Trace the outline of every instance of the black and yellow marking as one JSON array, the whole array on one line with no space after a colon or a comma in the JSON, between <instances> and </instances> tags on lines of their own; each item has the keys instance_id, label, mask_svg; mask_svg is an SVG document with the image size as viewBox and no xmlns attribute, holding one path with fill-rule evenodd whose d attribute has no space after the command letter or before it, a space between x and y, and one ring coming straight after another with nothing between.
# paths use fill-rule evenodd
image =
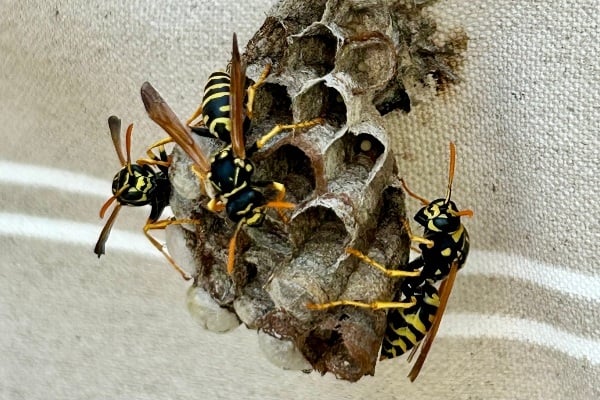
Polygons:
<instances>
[{"instance_id":1,"label":"black and yellow marking","mask_svg":"<svg viewBox=\"0 0 600 400\"><path fill-rule=\"evenodd\" d=\"M248 147L245 138L250 129L250 120L253 114L253 103L256 92L265 82L270 71L270 65L267 65L258 80L246 89L245 65L242 61L237 43L237 38L234 33L230 73L218 72L211 74L205 87L203 101L188 120L186 126L182 126L177 117L155 89L147 82L142 87L142 98L149 116L158 124L165 129L174 140L194 161L193 171L199 176L204 186L207 178L213 191L207 207L212 211L218 212L224 210L230 220L238 223L230 242L227 270L232 274L235 255L235 243L237 235L243 225L257 226L264 220L267 207L278 210L293 208L293 204L283 201L285 190L281 184L274 182L258 182L252 181L254 166L249 158L268 141L285 130L302 129L309 128L322 122L321 118L310 121L286 125L278 125ZM208 160L194 141L191 131L201 136L218 138L226 144ZM274 187L275 193L266 198L261 189L267 186ZM201 117L201 122L196 121Z\"/></svg>"},{"instance_id":2,"label":"black and yellow marking","mask_svg":"<svg viewBox=\"0 0 600 400\"><path fill-rule=\"evenodd\" d=\"M387 317L388 323L382 344L381 355L381 359L392 358L403 354L417 345L425 336L431 327L436 313L439 306L439 298L437 290L433 284L428 282L420 288L418 293L412 293L416 301L414 306L404 309L393 309L388 312Z\"/></svg>"},{"instance_id":3,"label":"black and yellow marking","mask_svg":"<svg viewBox=\"0 0 600 400\"><path fill-rule=\"evenodd\" d=\"M381 359L393 358L413 349L409 360L422 342L421 351L409 374L410 381L414 381L424 363L442 318L458 270L464 265L469 249L469 239L467 231L459 220L463 216L473 216L472 210L458 210L454 202L450 201L454 173L456 152L454 144L450 142L450 162L446 198L429 201L411 191L403 180L401 181L406 193L421 202L423 206L415 216L415 220L425 229L422 237L413 234L407 221L403 223L411 241L419 244L420 255L401 270L388 269L353 248L346 251L378 269L388 276L394 278L403 278L393 302L383 302L363 303L350 300L338 300L321 304L308 304L308 308L318 310L345 305L375 309L388 308L387 319L388 325L382 342ZM439 291L435 285L440 282Z\"/></svg>"},{"instance_id":4,"label":"black and yellow marking","mask_svg":"<svg viewBox=\"0 0 600 400\"><path fill-rule=\"evenodd\" d=\"M130 152L133 124L129 125L126 134L126 157L122 153L120 140L121 120L112 115L109 119L109 127L115 150L122 166L113 179L112 191L113 195L105 202L100 211L100 217L102 218L112 203L117 202L103 228L95 247L94 251L99 257L105 253L105 244L121 207L126 206L138 206L151 205L150 215L143 228L143 232L150 242L161 252L176 271L186 280L192 279L172 258L165 250L163 245L149 233L150 230L159 229L164 229L170 224L198 223L197 221L189 219L180 220L170 219L159 220L160 215L169 203L171 188L168 178L168 171L170 160L163 145L171 141L170 137L159 141L148 148L146 152L148 158L138 160L135 164L131 162ZM158 154L155 153L154 149L158 149Z\"/></svg>"}]
</instances>

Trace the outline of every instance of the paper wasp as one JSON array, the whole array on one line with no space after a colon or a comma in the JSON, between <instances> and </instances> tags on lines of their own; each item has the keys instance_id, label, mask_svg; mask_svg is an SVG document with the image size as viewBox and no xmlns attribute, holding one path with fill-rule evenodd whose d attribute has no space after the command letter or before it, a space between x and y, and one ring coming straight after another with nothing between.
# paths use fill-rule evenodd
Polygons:
<instances>
[{"instance_id":1,"label":"paper wasp","mask_svg":"<svg viewBox=\"0 0 600 400\"><path fill-rule=\"evenodd\" d=\"M469 236L459 217L473 215L472 210L459 210L451 199L452 182L454 175L456 152L454 143L450 143L450 162L447 192L445 198L429 201L417 195L408 188L405 182L401 180L406 194L419 200L424 205L415 216L415 220L425 228L423 236L414 236L406 220L404 224L411 241L419 244L420 255L401 270L386 268L357 250L348 248L346 251L378 269L390 277L403 279L393 301L366 303L349 300L341 300L320 304L308 304L309 309L320 310L343 305L347 305L375 309L388 309L386 330L383 341L380 359L394 358L412 349L409 359L410 362L422 341L423 347L408 376L411 381L415 380L421 370L436 334L446 307L457 272L464 265L469 249ZM436 288L435 284L441 281L440 288Z\"/></svg>"},{"instance_id":2,"label":"paper wasp","mask_svg":"<svg viewBox=\"0 0 600 400\"><path fill-rule=\"evenodd\" d=\"M158 141L147 149L148 158L139 160L135 163L131 163L131 137L133 129L133 124L129 124L126 134L126 147L125 156L123 155L120 135L121 129L121 120L115 116L111 116L108 120L109 129L115 150L122 167L114 177L112 187L113 196L108 199L100 209L100 218L103 218L110 205L116 200L117 202L102 231L93 252L99 257L105 253L105 245L115 220L122 205L133 206L151 205L150 215L143 228L143 232L149 240L167 259L172 266L187 280L192 279L165 251L163 247L156 238L149 234L149 230L158 229L164 229L169 225L174 224L197 223L197 221L186 219L169 219L159 220L164 208L168 206L171 192L171 187L168 177L168 170L170 162L165 150L164 145L172 140L169 138ZM158 148L158 155L153 151Z\"/></svg>"},{"instance_id":3,"label":"paper wasp","mask_svg":"<svg viewBox=\"0 0 600 400\"><path fill-rule=\"evenodd\" d=\"M247 148L245 141L246 134L249 130L255 91L263 84L269 72L269 65L255 84L248 87L247 94L247 101L244 108L245 67L242 63L237 43L237 38L234 33L230 74L222 73L213 73L208 83L204 101L188 122L192 122L198 115L203 114L204 126L195 126L191 127L184 125L156 90L147 82L141 87L141 96L150 118L163 128L190 157L194 164L194 171L199 175L203 188L207 180L212 190L207 208L212 211L219 212L225 209L228 218L238 224L230 241L227 271L233 273L237 235L243 225L260 226L265 218L267 208L284 209L294 208L294 204L284 202L285 188L282 184L272 181L252 181L254 166L249 157L269 140L284 130L308 128L323 122L320 118L309 121L286 125L278 125ZM211 136L224 141L226 145L208 160L191 135L192 130L202 136ZM274 194L264 195L269 192Z\"/></svg>"}]
</instances>

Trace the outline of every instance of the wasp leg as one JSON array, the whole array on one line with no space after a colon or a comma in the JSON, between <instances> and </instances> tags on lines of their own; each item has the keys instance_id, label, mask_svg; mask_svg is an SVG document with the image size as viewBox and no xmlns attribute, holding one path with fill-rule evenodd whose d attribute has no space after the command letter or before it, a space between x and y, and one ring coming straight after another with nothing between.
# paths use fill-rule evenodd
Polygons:
<instances>
[{"instance_id":1,"label":"wasp leg","mask_svg":"<svg viewBox=\"0 0 600 400\"><path fill-rule=\"evenodd\" d=\"M166 153L164 146L165 144L173 142L173 140L170 136L160 140L151 145L146 151L148 158L144 159L139 159L135 162L140 165L157 165L165 167L169 167L171 163ZM157 155L153 150L158 147L159 155Z\"/></svg>"},{"instance_id":2,"label":"wasp leg","mask_svg":"<svg viewBox=\"0 0 600 400\"><path fill-rule=\"evenodd\" d=\"M434 242L432 240L419 236L413 234L409 224L408 220L403 218L402 221L404 227L408 235L411 242L415 242L424 244L428 247L431 248L434 246Z\"/></svg>"},{"instance_id":3,"label":"wasp leg","mask_svg":"<svg viewBox=\"0 0 600 400\"><path fill-rule=\"evenodd\" d=\"M376 310L382 309L399 308L408 308L412 307L416 304L416 300L413 296L410 301L406 302L384 302L376 301L371 303L367 303L349 300L339 300L326 303L317 304L313 303L308 303L307 308L314 310L322 310L334 307L347 305L352 306L371 309Z\"/></svg>"},{"instance_id":4,"label":"wasp leg","mask_svg":"<svg viewBox=\"0 0 600 400\"><path fill-rule=\"evenodd\" d=\"M277 203L282 203L283 200L285 196L286 190L284 185L280 183L276 182L272 182L272 184L273 188L277 191L277 195L275 199L276 204ZM280 218L285 224L289 224L289 218L283 212L283 208L276 207L275 209L278 214Z\"/></svg>"},{"instance_id":5,"label":"wasp leg","mask_svg":"<svg viewBox=\"0 0 600 400\"><path fill-rule=\"evenodd\" d=\"M200 103L200 104L197 108L192 114L186 121L186 125L189 126L202 114L203 108L202 103Z\"/></svg>"},{"instance_id":6,"label":"wasp leg","mask_svg":"<svg viewBox=\"0 0 600 400\"><path fill-rule=\"evenodd\" d=\"M151 243L165 256L173 268L186 280L190 280L191 278L175 261L169 254L165 252L164 247L157 239L150 235L149 230L164 229L170 225L193 224L198 224L200 221L189 219L166 219L164 220L154 221L148 220L144 226L143 231L146 236Z\"/></svg>"},{"instance_id":7,"label":"wasp leg","mask_svg":"<svg viewBox=\"0 0 600 400\"><path fill-rule=\"evenodd\" d=\"M253 105L256 91L263 85L271 70L271 64L267 64L264 69L262 73L255 83L247 88L247 94L246 115L249 119L253 119Z\"/></svg>"},{"instance_id":8,"label":"wasp leg","mask_svg":"<svg viewBox=\"0 0 600 400\"><path fill-rule=\"evenodd\" d=\"M355 249L351 248L346 248L346 252L357 257L361 260L370 265L378 269L382 272L388 276L393 278L402 277L413 277L420 276L420 271L418 270L413 271L395 270L388 269L384 266L367 256L363 253Z\"/></svg>"},{"instance_id":9,"label":"wasp leg","mask_svg":"<svg viewBox=\"0 0 600 400\"><path fill-rule=\"evenodd\" d=\"M238 223L234 232L229 242L228 251L227 273L231 276L233 274L235 262L235 255L237 239L238 234L242 226L247 223L245 218Z\"/></svg>"},{"instance_id":10,"label":"wasp leg","mask_svg":"<svg viewBox=\"0 0 600 400\"><path fill-rule=\"evenodd\" d=\"M214 198L212 198L207 205L207 207L210 211L215 213L219 213L225 209L225 205L221 201Z\"/></svg>"},{"instance_id":11,"label":"wasp leg","mask_svg":"<svg viewBox=\"0 0 600 400\"><path fill-rule=\"evenodd\" d=\"M292 209L297 206L293 203L282 201L285 194L285 186L276 182L273 182L274 186L278 190L278 195L276 199L272 201L267 202L264 207L267 208L274 208L284 223L289 223L289 218L283 213L282 209Z\"/></svg>"},{"instance_id":12,"label":"wasp leg","mask_svg":"<svg viewBox=\"0 0 600 400\"><path fill-rule=\"evenodd\" d=\"M198 177L200 181L200 185L201 193L203 194L207 194L205 183L206 184L205 178L206 180L206 174L195 164L194 163L191 167L192 172Z\"/></svg>"},{"instance_id":13,"label":"wasp leg","mask_svg":"<svg viewBox=\"0 0 600 400\"><path fill-rule=\"evenodd\" d=\"M418 200L424 205L426 206L430 204L430 201L418 195L408 188L407 184L406 183L403 178L402 179L401 177L400 182L406 194Z\"/></svg>"},{"instance_id":14,"label":"wasp leg","mask_svg":"<svg viewBox=\"0 0 600 400\"><path fill-rule=\"evenodd\" d=\"M256 181L251 183L253 186L264 187L270 186L276 193L273 200L267 203L265 207L275 208L281 220L286 224L289 222L289 218L283 213L282 209L287 208L293 208L296 206L291 203L285 202L282 200L285 198L286 190L285 186L283 184L273 181Z\"/></svg>"},{"instance_id":15,"label":"wasp leg","mask_svg":"<svg viewBox=\"0 0 600 400\"><path fill-rule=\"evenodd\" d=\"M251 148L247 150L248 155L250 155L264 146L266 142L282 132L286 130L303 129L310 128L316 125L320 124L324 122L324 118L314 118L316 119L301 122L293 124L280 124L276 125L273 129L266 134L261 137L253 144Z\"/></svg>"}]
</instances>

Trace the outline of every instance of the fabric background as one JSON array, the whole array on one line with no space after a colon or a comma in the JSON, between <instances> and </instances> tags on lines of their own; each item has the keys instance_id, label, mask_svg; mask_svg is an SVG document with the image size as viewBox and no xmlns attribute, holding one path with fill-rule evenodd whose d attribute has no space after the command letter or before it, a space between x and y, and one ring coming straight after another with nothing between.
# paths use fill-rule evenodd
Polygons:
<instances>
[{"instance_id":1,"label":"fabric background","mask_svg":"<svg viewBox=\"0 0 600 400\"><path fill-rule=\"evenodd\" d=\"M470 38L461 84L431 103L415 106L410 114L396 115L395 145L403 174L416 192L428 197L444 195L449 139L457 143L458 161L453 196L459 207L474 209L475 217L466 221L473 245L467 265L460 273L440 333L419 379L411 385L405 377L409 367L403 358L378 364L376 375L352 384L327 376L280 370L267 362L258 349L255 332L242 328L220 335L204 331L188 316L184 303L186 286L140 233L149 210L124 209L101 261L91 252L102 224L97 211L110 193L110 183L119 165L107 132L106 119L111 113L136 123L132 154L142 156L145 146L164 135L147 118L138 94L141 83L149 79L181 115L188 115L198 103L205 80L211 71L223 68L229 57L231 32L236 31L243 45L260 26L273 1L261 0L243 6L237 1L4 1L0 7L0 339L0 397L4 399L281 399L439 398L456 399L600 399L600 275L598 271L600 196L600 56L597 0L531 0L439 1L431 10L442 27L463 26ZM418 204L408 201L409 209L416 211Z\"/></svg>"}]
</instances>

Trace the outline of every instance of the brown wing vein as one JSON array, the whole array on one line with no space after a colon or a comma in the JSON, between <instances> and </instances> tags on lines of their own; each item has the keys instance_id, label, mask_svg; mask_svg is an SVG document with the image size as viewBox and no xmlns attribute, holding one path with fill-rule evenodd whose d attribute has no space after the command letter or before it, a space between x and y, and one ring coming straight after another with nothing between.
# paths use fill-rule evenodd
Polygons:
<instances>
[{"instance_id":1,"label":"brown wing vein","mask_svg":"<svg viewBox=\"0 0 600 400\"><path fill-rule=\"evenodd\" d=\"M146 82L142 85L141 92L141 97L149 117L166 131L173 139L192 159L194 163L198 166L199 170L206 174L210 171L210 164L206 157L193 138L190 129L184 125L170 107L150 83Z\"/></svg>"}]
</instances>

